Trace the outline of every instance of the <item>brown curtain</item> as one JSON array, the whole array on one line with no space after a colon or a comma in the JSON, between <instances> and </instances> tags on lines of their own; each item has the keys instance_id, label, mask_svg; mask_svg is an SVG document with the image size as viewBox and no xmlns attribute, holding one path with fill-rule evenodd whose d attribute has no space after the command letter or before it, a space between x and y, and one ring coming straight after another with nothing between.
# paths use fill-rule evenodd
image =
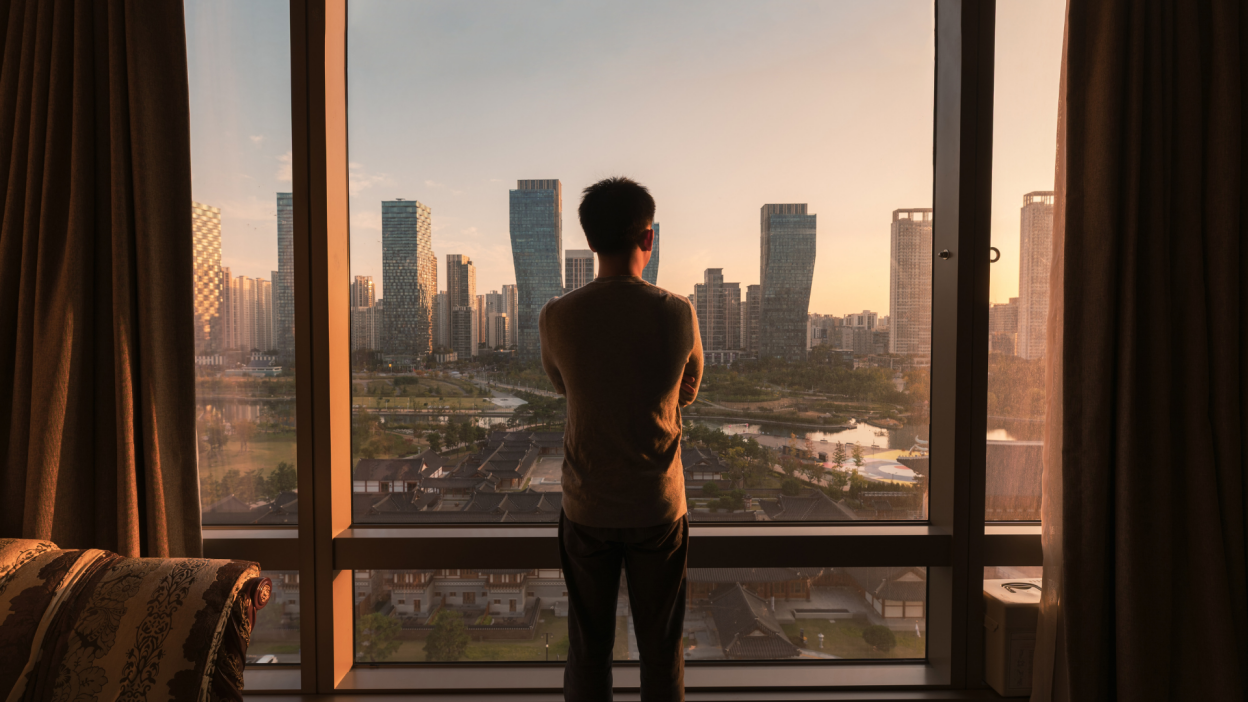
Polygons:
<instances>
[{"instance_id":1,"label":"brown curtain","mask_svg":"<svg viewBox=\"0 0 1248 702\"><path fill-rule=\"evenodd\" d=\"M49 539L64 547L101 547L131 556L187 556L201 553L194 413L189 99L182 0L122 0L46 1L0 0L0 254L0 531L0 536Z\"/></svg>"},{"instance_id":2,"label":"brown curtain","mask_svg":"<svg viewBox=\"0 0 1248 702\"><path fill-rule=\"evenodd\" d=\"M1248 486L1245 476L1248 417L1248 245L1244 89L1248 76L1248 10L1240 0L1069 0L1062 76L1052 298L1049 325L1050 416L1044 483L1045 572L1033 700L1242 700L1248 698Z\"/></svg>"}]
</instances>

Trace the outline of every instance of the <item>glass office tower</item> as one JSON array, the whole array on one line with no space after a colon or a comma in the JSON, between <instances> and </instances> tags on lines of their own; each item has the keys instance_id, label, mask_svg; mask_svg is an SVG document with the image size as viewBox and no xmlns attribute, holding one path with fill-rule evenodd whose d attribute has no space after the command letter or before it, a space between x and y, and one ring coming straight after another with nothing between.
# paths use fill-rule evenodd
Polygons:
<instances>
[{"instance_id":1,"label":"glass office tower","mask_svg":"<svg viewBox=\"0 0 1248 702\"><path fill-rule=\"evenodd\" d=\"M654 222L652 227L654 234L651 258L644 268L642 274L642 278L647 282L653 285L657 285L657 278L660 260L660 223Z\"/></svg>"},{"instance_id":2,"label":"glass office tower","mask_svg":"<svg viewBox=\"0 0 1248 702\"><path fill-rule=\"evenodd\" d=\"M436 259L432 246L431 209L418 201L399 200L382 202L382 286L385 298L382 341L383 353L400 363L413 362L431 352L433 331L433 304L437 286Z\"/></svg>"},{"instance_id":3,"label":"glass office tower","mask_svg":"<svg viewBox=\"0 0 1248 702\"><path fill-rule=\"evenodd\" d=\"M561 222L562 206L561 183L556 179L542 180L519 180L516 189L510 191L510 229L518 299L517 340L518 352L521 358L536 359L541 355L538 322L541 308L548 301L562 293L561 248L562 226Z\"/></svg>"},{"instance_id":4,"label":"glass office tower","mask_svg":"<svg viewBox=\"0 0 1248 702\"><path fill-rule=\"evenodd\" d=\"M293 211L293 193L277 193L278 270L273 273L272 280L274 303L274 342L280 364L288 367L294 365L295 351L294 323L295 315L294 288Z\"/></svg>"},{"instance_id":5,"label":"glass office tower","mask_svg":"<svg viewBox=\"0 0 1248 702\"><path fill-rule=\"evenodd\" d=\"M762 296L758 339L760 356L780 357L792 360L804 360L807 349L807 328L809 303L816 252L816 215L807 213L807 204L766 204L761 209L761 257L760 276Z\"/></svg>"}]
</instances>

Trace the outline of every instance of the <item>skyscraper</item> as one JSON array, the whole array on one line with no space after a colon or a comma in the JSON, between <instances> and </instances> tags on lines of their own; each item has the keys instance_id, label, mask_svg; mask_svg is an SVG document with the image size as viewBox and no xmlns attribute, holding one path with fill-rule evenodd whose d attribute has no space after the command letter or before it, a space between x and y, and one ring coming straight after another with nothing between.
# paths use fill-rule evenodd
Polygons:
<instances>
[{"instance_id":1,"label":"skyscraper","mask_svg":"<svg viewBox=\"0 0 1248 702\"><path fill-rule=\"evenodd\" d=\"M478 294L475 298L474 308L476 313L478 335L477 337L478 349L483 341L488 345L489 329L488 324L488 312L486 308L486 296L482 294Z\"/></svg>"},{"instance_id":2,"label":"skyscraper","mask_svg":"<svg viewBox=\"0 0 1248 702\"><path fill-rule=\"evenodd\" d=\"M518 300L517 328L516 333L518 352L522 358L535 359L541 354L538 322L541 308L552 298L562 293L562 279L560 267L562 206L561 183L556 179L546 180L519 180L516 189L510 191L510 230Z\"/></svg>"},{"instance_id":3,"label":"skyscraper","mask_svg":"<svg viewBox=\"0 0 1248 702\"><path fill-rule=\"evenodd\" d=\"M594 251L586 249L587 250L565 250L565 274L564 279L565 285L564 290L565 294L577 289L594 280L595 276L595 266Z\"/></svg>"},{"instance_id":4,"label":"skyscraper","mask_svg":"<svg viewBox=\"0 0 1248 702\"><path fill-rule=\"evenodd\" d=\"M891 223L890 304L889 308L890 330L889 353L911 356L917 365L930 365L931 343L932 278L932 208L915 208L894 210Z\"/></svg>"},{"instance_id":5,"label":"skyscraper","mask_svg":"<svg viewBox=\"0 0 1248 702\"><path fill-rule=\"evenodd\" d=\"M762 293L759 337L760 355L799 360L806 357L809 302L816 252L816 215L807 213L807 204L768 204L761 207L761 244L760 281Z\"/></svg>"},{"instance_id":6,"label":"skyscraper","mask_svg":"<svg viewBox=\"0 0 1248 702\"><path fill-rule=\"evenodd\" d=\"M272 279L274 303L274 345L281 365L291 366L295 365L295 328L293 225L293 193L276 193L277 211L278 269L274 274Z\"/></svg>"},{"instance_id":7,"label":"skyscraper","mask_svg":"<svg viewBox=\"0 0 1248 702\"><path fill-rule=\"evenodd\" d=\"M487 316L488 340L487 345L491 348L495 348L506 345L507 330L508 324L508 317L506 313L493 312L489 312Z\"/></svg>"},{"instance_id":8,"label":"skyscraper","mask_svg":"<svg viewBox=\"0 0 1248 702\"><path fill-rule=\"evenodd\" d=\"M375 351L381 346L379 336L381 319L375 304L375 288L372 276L356 276L350 286L351 332L351 349Z\"/></svg>"},{"instance_id":9,"label":"skyscraper","mask_svg":"<svg viewBox=\"0 0 1248 702\"><path fill-rule=\"evenodd\" d=\"M355 276L350 288L350 305L352 308L359 307L372 307L375 303L375 289L372 276Z\"/></svg>"},{"instance_id":10,"label":"skyscraper","mask_svg":"<svg viewBox=\"0 0 1248 702\"><path fill-rule=\"evenodd\" d=\"M502 285L502 294L504 298L505 311L508 316L506 346L513 347L517 345L517 337L516 330L518 315L518 293L516 285Z\"/></svg>"},{"instance_id":11,"label":"skyscraper","mask_svg":"<svg viewBox=\"0 0 1248 702\"><path fill-rule=\"evenodd\" d=\"M433 319L433 335L432 344L435 349L444 349L450 347L450 312L448 304L448 294L443 290L435 295Z\"/></svg>"},{"instance_id":12,"label":"skyscraper","mask_svg":"<svg viewBox=\"0 0 1248 702\"><path fill-rule=\"evenodd\" d=\"M723 297L725 348L732 350L740 350L742 346L742 311L741 288L739 282L723 282Z\"/></svg>"},{"instance_id":13,"label":"skyscraper","mask_svg":"<svg viewBox=\"0 0 1248 702\"><path fill-rule=\"evenodd\" d=\"M465 359L477 354L479 323L477 316L475 284L476 280L475 269L469 257L461 254L448 254L447 259L447 291L450 314L450 348L455 351L460 359Z\"/></svg>"},{"instance_id":14,"label":"skyscraper","mask_svg":"<svg viewBox=\"0 0 1248 702\"><path fill-rule=\"evenodd\" d=\"M644 268L642 274L642 278L647 282L656 286L660 260L660 226L658 222L654 222L652 228L654 233L651 257L649 261Z\"/></svg>"},{"instance_id":15,"label":"skyscraper","mask_svg":"<svg viewBox=\"0 0 1248 702\"><path fill-rule=\"evenodd\" d=\"M759 324L761 312L762 298L761 285L748 285L746 292L746 301L743 312L743 348L747 351L754 353L759 353Z\"/></svg>"},{"instance_id":16,"label":"skyscraper","mask_svg":"<svg viewBox=\"0 0 1248 702\"><path fill-rule=\"evenodd\" d=\"M221 264L221 232L220 209L192 201L193 267L193 284L194 346L196 355L216 354L228 347L224 345L223 313L224 279Z\"/></svg>"},{"instance_id":17,"label":"skyscraper","mask_svg":"<svg viewBox=\"0 0 1248 702\"><path fill-rule=\"evenodd\" d=\"M223 305L223 347L244 351L244 360L251 351L267 352L273 349L273 292L271 282L263 279L253 279L242 276L235 278L228 277L230 269L224 268L223 274L227 281L224 288Z\"/></svg>"},{"instance_id":18,"label":"skyscraper","mask_svg":"<svg viewBox=\"0 0 1248 702\"><path fill-rule=\"evenodd\" d=\"M709 268L704 270L704 283L696 284L693 299L698 320L700 336L704 350L722 350L728 348L726 344L726 322L723 273L721 268Z\"/></svg>"},{"instance_id":19,"label":"skyscraper","mask_svg":"<svg viewBox=\"0 0 1248 702\"><path fill-rule=\"evenodd\" d=\"M397 199L382 202L382 273L386 304L383 320L382 349L387 355L404 356L414 359L430 354L432 347L433 317L433 303L437 288L436 258L432 246L431 209L419 202Z\"/></svg>"},{"instance_id":20,"label":"skyscraper","mask_svg":"<svg viewBox=\"0 0 1248 702\"><path fill-rule=\"evenodd\" d=\"M1029 360L1041 359L1045 354L1046 335L1049 294L1049 278L1051 265L1054 206L1054 193L1050 191L1037 191L1026 194L1021 212L1019 293L1017 355Z\"/></svg>"}]
</instances>

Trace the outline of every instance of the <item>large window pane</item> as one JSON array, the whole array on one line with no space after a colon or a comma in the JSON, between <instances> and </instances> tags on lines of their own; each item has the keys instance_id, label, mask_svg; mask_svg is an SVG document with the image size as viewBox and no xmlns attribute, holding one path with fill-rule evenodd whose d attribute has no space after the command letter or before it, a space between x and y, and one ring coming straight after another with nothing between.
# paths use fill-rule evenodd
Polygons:
<instances>
[{"instance_id":1,"label":"large window pane","mask_svg":"<svg viewBox=\"0 0 1248 702\"><path fill-rule=\"evenodd\" d=\"M195 257L195 361L197 372L196 417L204 524L287 524L296 522L294 276L289 21L289 3L279 0L236 2L186 0L186 14L190 89L193 184L192 204Z\"/></svg>"},{"instance_id":2,"label":"large window pane","mask_svg":"<svg viewBox=\"0 0 1248 702\"><path fill-rule=\"evenodd\" d=\"M992 240L1001 257L991 268L986 487L986 519L991 520L1039 520L1045 403L1044 373L1054 206L1053 197L1056 150L1057 101L1065 2L1061 0L998 4L996 44Z\"/></svg>"},{"instance_id":3,"label":"large window pane","mask_svg":"<svg viewBox=\"0 0 1248 702\"><path fill-rule=\"evenodd\" d=\"M733 569L690 569L683 642L686 660L760 660L921 659L925 657L927 570L920 568L737 568ZM381 663L501 661L563 661L568 653L567 588L560 569L492 570L447 569L406 571L381 570L355 571L356 627L355 651L358 662ZM618 661L639 660L627 587L623 580L616 609L617 623L614 657Z\"/></svg>"},{"instance_id":4,"label":"large window pane","mask_svg":"<svg viewBox=\"0 0 1248 702\"><path fill-rule=\"evenodd\" d=\"M709 363L699 401L688 409L684 458L688 505L695 521L831 521L926 518L932 247L933 3L833 3L811 0L603 4L353 0L348 7L354 492L356 521L378 523L555 521L559 512L564 405L537 362L537 315L543 302L594 280L596 262L575 217L581 189L606 175L627 174L649 185L658 203L655 254L642 277L693 301Z\"/></svg>"}]
</instances>

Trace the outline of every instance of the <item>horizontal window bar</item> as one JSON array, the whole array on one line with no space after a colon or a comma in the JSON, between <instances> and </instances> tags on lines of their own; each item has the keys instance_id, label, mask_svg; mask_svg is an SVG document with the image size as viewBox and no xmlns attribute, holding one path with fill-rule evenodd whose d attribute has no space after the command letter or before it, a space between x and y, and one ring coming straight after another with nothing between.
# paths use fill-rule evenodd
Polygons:
<instances>
[{"instance_id":1,"label":"horizontal window bar","mask_svg":"<svg viewBox=\"0 0 1248 702\"><path fill-rule=\"evenodd\" d=\"M773 689L846 687L895 687L947 685L948 676L936 667L928 664L875 664L781 665L751 664L705 665L688 663L685 672L685 688L692 695L701 690L707 691L765 687ZM476 691L485 692L557 690L562 688L564 667L557 665L421 667L356 667L338 684L337 691ZM639 686L639 667L635 665L616 665L613 670L614 685L622 690L635 689ZM762 693L757 699L778 700L774 693ZM810 699L829 699L826 694L812 692Z\"/></svg>"},{"instance_id":2,"label":"horizontal window bar","mask_svg":"<svg viewBox=\"0 0 1248 702\"><path fill-rule=\"evenodd\" d=\"M876 526L866 527L691 528L690 568L741 567L819 567L833 560L842 567L893 566L947 567L951 562L952 538L926 526ZM334 540L334 566L335 570L461 568L559 568L557 530L550 528L511 531L485 528L453 529L365 529L353 528Z\"/></svg>"},{"instance_id":3,"label":"horizontal window bar","mask_svg":"<svg viewBox=\"0 0 1248 702\"><path fill-rule=\"evenodd\" d=\"M984 553L983 564L991 566L1043 566L1043 554L1040 524L995 524L985 526Z\"/></svg>"},{"instance_id":4,"label":"horizontal window bar","mask_svg":"<svg viewBox=\"0 0 1248 702\"><path fill-rule=\"evenodd\" d=\"M244 678L245 690L249 693L261 691L296 691L300 689L301 679L301 669L297 666L265 667L248 666L244 672Z\"/></svg>"},{"instance_id":5,"label":"horizontal window bar","mask_svg":"<svg viewBox=\"0 0 1248 702\"><path fill-rule=\"evenodd\" d=\"M205 558L253 561L259 563L264 570L299 570L298 530L290 528L280 529L240 529L204 528L203 533L203 549Z\"/></svg>"}]
</instances>

